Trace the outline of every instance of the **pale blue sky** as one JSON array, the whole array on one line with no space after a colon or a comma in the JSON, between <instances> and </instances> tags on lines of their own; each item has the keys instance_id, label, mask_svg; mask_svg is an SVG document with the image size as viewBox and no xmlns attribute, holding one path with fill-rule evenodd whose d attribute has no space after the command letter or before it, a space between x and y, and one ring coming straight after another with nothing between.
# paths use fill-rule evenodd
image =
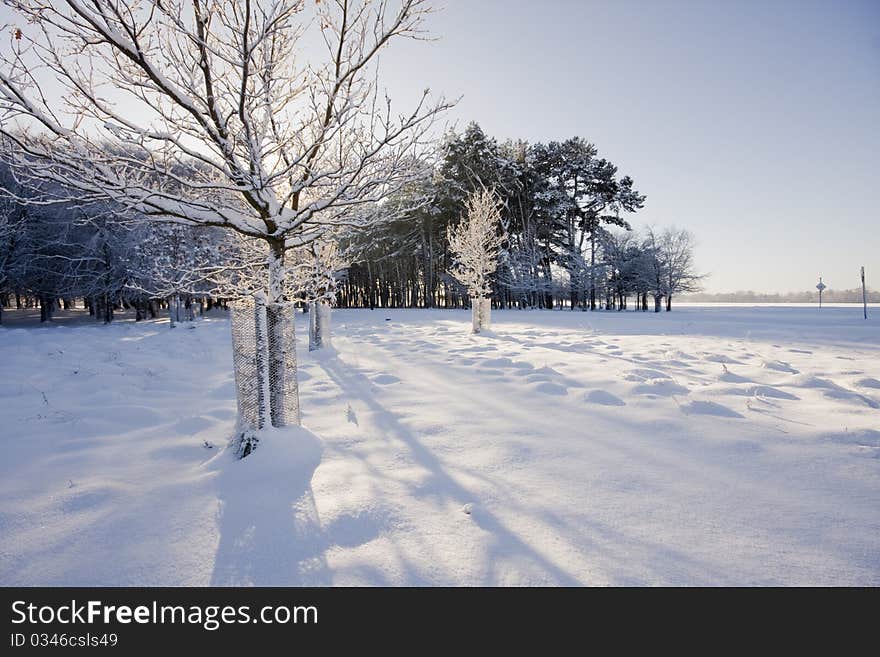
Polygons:
<instances>
[{"instance_id":1,"label":"pale blue sky","mask_svg":"<svg viewBox=\"0 0 880 657\"><path fill-rule=\"evenodd\" d=\"M426 86L463 99L451 115L462 124L474 119L492 136L544 141L581 135L597 143L600 152L633 177L648 201L635 223L678 224L697 233L699 266L712 274L706 285L711 292L744 289L783 291L811 289L821 274L834 289L858 286L858 265L866 265L869 285L880 286L880 1L674 1L670 0L556 1L447 0L445 9L431 19L431 30L443 39L435 43L397 46L384 61L384 78L393 90Z\"/></svg>"},{"instance_id":2,"label":"pale blue sky","mask_svg":"<svg viewBox=\"0 0 880 657\"><path fill-rule=\"evenodd\" d=\"M635 224L677 225L691 229L698 239L697 263L709 274L708 291L758 290L783 291L811 289L821 274L832 289L857 287L859 265L866 265L870 287L880 287L880 0L607 0L437 0L446 5L427 24L438 42L396 44L383 58L382 78L402 110L426 85L451 97L464 96L448 117L461 126L474 119L493 137L548 141L580 135L594 142L648 196L645 209L632 219ZM9 21L9 9L1 8L0 17Z\"/></svg>"}]
</instances>

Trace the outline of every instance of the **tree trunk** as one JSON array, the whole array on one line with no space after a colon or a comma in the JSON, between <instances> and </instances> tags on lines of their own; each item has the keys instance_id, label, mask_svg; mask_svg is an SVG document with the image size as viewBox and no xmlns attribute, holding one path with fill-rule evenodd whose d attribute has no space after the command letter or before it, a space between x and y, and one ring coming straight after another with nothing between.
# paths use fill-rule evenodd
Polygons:
<instances>
[{"instance_id":1,"label":"tree trunk","mask_svg":"<svg viewBox=\"0 0 880 657\"><path fill-rule=\"evenodd\" d=\"M179 295L174 295L168 299L168 307L170 326L173 329L180 320L179 313Z\"/></svg>"},{"instance_id":2,"label":"tree trunk","mask_svg":"<svg viewBox=\"0 0 880 657\"><path fill-rule=\"evenodd\" d=\"M309 351L313 351L332 346L331 341L331 305L325 300L314 300L309 302Z\"/></svg>"},{"instance_id":3,"label":"tree trunk","mask_svg":"<svg viewBox=\"0 0 880 657\"><path fill-rule=\"evenodd\" d=\"M671 295L668 295L666 299L666 310L667 312L671 311L672 304L671 301Z\"/></svg>"},{"instance_id":4,"label":"tree trunk","mask_svg":"<svg viewBox=\"0 0 880 657\"><path fill-rule=\"evenodd\" d=\"M266 312L266 323L269 387L269 401L270 419L273 427L282 427L290 424L299 425L301 421L299 412L298 389L296 378L296 358L294 329L293 306L284 302L283 292L285 272L284 265L285 249L283 240L274 240L269 242L270 251L268 261L268 287L269 297ZM295 409L292 416L286 412L288 406ZM286 399L289 394L295 399Z\"/></svg>"},{"instance_id":5,"label":"tree trunk","mask_svg":"<svg viewBox=\"0 0 880 657\"><path fill-rule=\"evenodd\" d=\"M113 305L108 295L106 293L103 297L104 321L105 325L111 323L114 317L114 312Z\"/></svg>"},{"instance_id":6,"label":"tree trunk","mask_svg":"<svg viewBox=\"0 0 880 657\"><path fill-rule=\"evenodd\" d=\"M487 297L471 297L472 321L472 332L476 334L485 330L489 330L491 325L491 298Z\"/></svg>"},{"instance_id":7,"label":"tree trunk","mask_svg":"<svg viewBox=\"0 0 880 657\"><path fill-rule=\"evenodd\" d=\"M367 264L367 292L369 308L373 310L375 305L374 301L373 282L372 271L370 262L368 259ZM426 307L428 297L427 286L426 288Z\"/></svg>"},{"instance_id":8,"label":"tree trunk","mask_svg":"<svg viewBox=\"0 0 880 657\"><path fill-rule=\"evenodd\" d=\"M596 251L595 232L595 228L590 232L591 254L590 279L590 311L596 311L596 298L595 275L595 255Z\"/></svg>"},{"instance_id":9,"label":"tree trunk","mask_svg":"<svg viewBox=\"0 0 880 657\"><path fill-rule=\"evenodd\" d=\"M659 296L655 295L654 297L655 307L654 312L657 313L661 312L662 306L662 296Z\"/></svg>"}]
</instances>

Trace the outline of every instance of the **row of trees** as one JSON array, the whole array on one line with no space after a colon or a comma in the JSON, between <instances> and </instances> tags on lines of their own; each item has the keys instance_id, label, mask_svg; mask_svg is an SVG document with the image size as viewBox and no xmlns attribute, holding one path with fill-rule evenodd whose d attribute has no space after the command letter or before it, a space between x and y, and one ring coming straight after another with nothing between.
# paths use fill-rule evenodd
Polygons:
<instances>
[{"instance_id":1,"label":"row of trees","mask_svg":"<svg viewBox=\"0 0 880 657\"><path fill-rule=\"evenodd\" d=\"M202 309L225 304L227 299L251 295L259 290L266 256L259 244L215 227L153 222L116 204L107 202L82 204L72 201L41 202L44 190L19 186L6 169L0 168L3 189L15 190L16 202L5 197L0 208L0 308L40 305L42 321L50 321L56 307L73 308L80 298L97 320L111 322L117 309L134 309L137 320L155 316L163 309L167 309L172 323L194 319L196 306ZM284 295L302 305L332 303L342 263L334 241L322 240L292 251Z\"/></svg>"},{"instance_id":2,"label":"row of trees","mask_svg":"<svg viewBox=\"0 0 880 657\"><path fill-rule=\"evenodd\" d=\"M464 216L469 197L491 188L499 204L498 235L504 237L499 244L497 268L490 280L490 294L497 306L525 308L628 308L628 298L635 297L641 309L650 296L658 310L664 299L669 310L673 296L697 289L700 278L693 269L693 235L681 229L649 230L640 235L633 233L627 217L642 207L645 201L629 176L619 176L617 167L601 156L594 145L579 136L565 141L531 145L521 141L496 142L472 122L461 134L449 133L441 144L432 176L408 188L385 204L392 217L346 244L352 263L340 288L340 306L457 307L467 305L467 282L454 274L455 260L448 237ZM414 199L429 199L417 204Z\"/></svg>"},{"instance_id":3,"label":"row of trees","mask_svg":"<svg viewBox=\"0 0 880 657\"><path fill-rule=\"evenodd\" d=\"M219 297L224 287L215 275L229 255L239 250L238 245L219 229L147 222L118 204L106 201L85 203L63 199L64 191L51 184L21 185L8 167L0 167L0 184L7 193L0 210L0 306L25 305L34 299L40 305L42 321L51 320L55 307L69 307L80 297L98 320L112 321L115 308L135 308L137 319L156 316L161 306L169 308L172 322L193 318L193 303L210 304Z\"/></svg>"},{"instance_id":4,"label":"row of trees","mask_svg":"<svg viewBox=\"0 0 880 657\"><path fill-rule=\"evenodd\" d=\"M616 178L616 168L597 156L595 147L580 138L534 146L510 142L499 145L473 123L461 135L449 134L441 145L434 173L373 209L374 223L361 232L339 227L319 240L288 250L284 297L311 306L317 316L311 341L316 348L324 342L317 334L329 337L329 307L465 307L470 297L490 298L500 307L647 309L649 297L655 310L671 309L674 296L698 290L700 278L694 271L692 234L680 229L633 231L620 212L634 211L645 202L628 177ZM168 306L173 320L192 318L192 305L258 292L267 251L258 241L214 226L150 222L140 213L109 200L82 202L56 184L22 185L8 167L0 170L3 188L12 192L3 199L0 220L0 305L11 305L14 295L37 297L47 321L59 300L81 297L99 320L112 321L114 308L134 306L138 318L155 316L159 306ZM492 270L483 273L478 293L459 265L462 218L469 213L492 217L494 250ZM40 204L50 186L54 202Z\"/></svg>"}]
</instances>

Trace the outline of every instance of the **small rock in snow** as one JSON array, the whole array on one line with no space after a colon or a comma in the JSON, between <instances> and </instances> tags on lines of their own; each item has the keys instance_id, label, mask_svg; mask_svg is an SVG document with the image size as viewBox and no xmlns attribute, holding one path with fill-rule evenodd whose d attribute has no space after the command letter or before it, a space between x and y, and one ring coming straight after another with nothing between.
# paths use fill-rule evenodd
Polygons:
<instances>
[{"instance_id":1,"label":"small rock in snow","mask_svg":"<svg viewBox=\"0 0 880 657\"><path fill-rule=\"evenodd\" d=\"M473 508L474 507L473 503L468 503L463 506L462 510L464 513L469 515L472 514Z\"/></svg>"}]
</instances>

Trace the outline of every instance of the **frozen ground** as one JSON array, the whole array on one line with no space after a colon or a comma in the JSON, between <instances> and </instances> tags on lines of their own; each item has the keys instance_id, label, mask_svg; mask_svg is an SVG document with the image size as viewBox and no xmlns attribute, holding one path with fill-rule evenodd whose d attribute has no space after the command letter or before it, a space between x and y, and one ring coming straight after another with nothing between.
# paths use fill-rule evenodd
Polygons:
<instances>
[{"instance_id":1,"label":"frozen ground","mask_svg":"<svg viewBox=\"0 0 880 657\"><path fill-rule=\"evenodd\" d=\"M856 308L685 308L669 313L495 312L495 333L471 337L465 311L339 311L334 314L336 354L299 354L305 429L272 433L252 457L237 463L223 450L236 416L227 321L217 317L172 330L163 322L0 329L0 585L324 585L696 585L771 584L880 585L880 312L865 322Z\"/></svg>"}]
</instances>

